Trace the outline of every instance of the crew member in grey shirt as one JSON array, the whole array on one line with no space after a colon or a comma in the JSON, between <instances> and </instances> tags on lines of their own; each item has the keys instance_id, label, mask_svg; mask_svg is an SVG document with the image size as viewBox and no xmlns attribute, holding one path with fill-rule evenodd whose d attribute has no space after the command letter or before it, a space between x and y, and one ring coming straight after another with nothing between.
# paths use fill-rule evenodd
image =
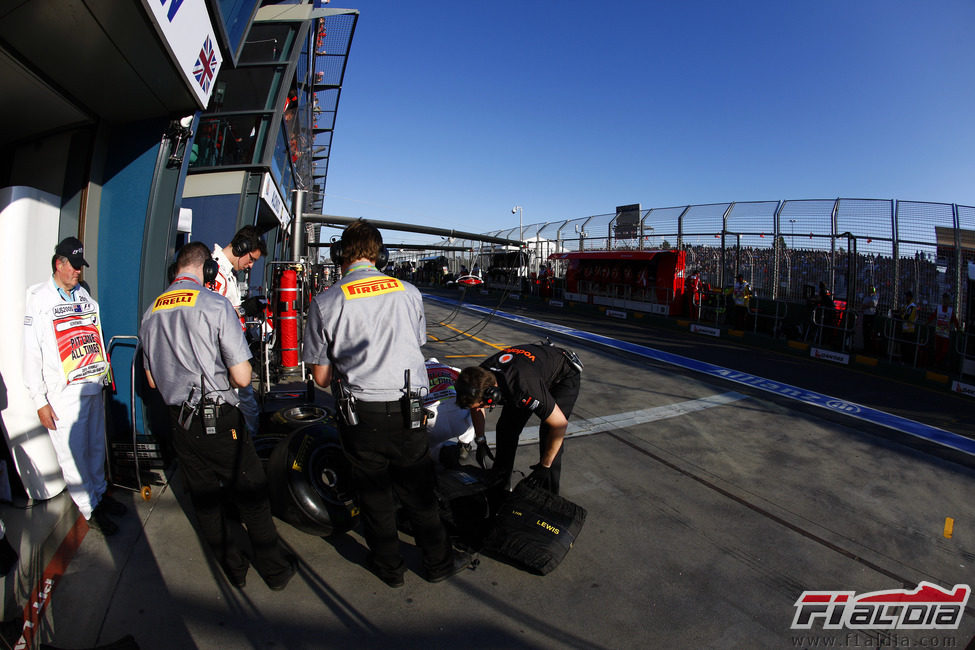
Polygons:
<instances>
[{"instance_id":1,"label":"crew member in grey shirt","mask_svg":"<svg viewBox=\"0 0 975 650\"><path fill-rule=\"evenodd\" d=\"M426 340L426 327L422 298L415 286L381 273L376 266L384 266L386 256L379 230L362 220L349 225L331 251L333 261L341 266L344 278L317 296L310 306L303 341L303 361L310 365L314 380L320 387L329 387L339 406L339 428L345 452L353 467L353 480L363 520L366 541L369 548L368 568L390 587L403 586L406 567L400 552L397 524L397 497L409 518L416 543L422 551L426 579L437 583L465 569L470 563L470 554L453 550L440 519L435 492L434 465L428 454L428 439L419 404L420 393L429 387L421 346Z\"/></svg>"},{"instance_id":2,"label":"crew member in grey shirt","mask_svg":"<svg viewBox=\"0 0 975 650\"><path fill-rule=\"evenodd\" d=\"M284 553L270 511L265 473L246 429L235 388L251 383L250 353L234 309L228 300L202 286L216 274L216 265L204 243L191 242L178 251L175 280L144 313L139 335L143 350L146 376L149 386L158 389L169 409L173 425L173 444L198 519L201 535L212 549L231 584L243 589L250 560L235 543L230 528L233 520L225 515L223 506L225 490L234 501L251 542L254 566L271 590L283 590L295 572L295 560Z\"/></svg>"}]
</instances>

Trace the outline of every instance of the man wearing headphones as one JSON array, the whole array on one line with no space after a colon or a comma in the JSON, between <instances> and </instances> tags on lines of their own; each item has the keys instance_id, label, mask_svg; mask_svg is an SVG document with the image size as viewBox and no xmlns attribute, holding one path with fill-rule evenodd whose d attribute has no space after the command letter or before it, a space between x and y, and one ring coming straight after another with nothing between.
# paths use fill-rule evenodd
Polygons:
<instances>
[{"instance_id":1,"label":"man wearing headphones","mask_svg":"<svg viewBox=\"0 0 975 650\"><path fill-rule=\"evenodd\" d=\"M227 297L239 314L242 299L241 292L236 279L235 272L248 270L252 268L255 262L267 253L267 248L256 227L252 226L243 226L234 236L230 244L221 248L218 244L214 244L212 256L218 265L218 273L214 283L214 291Z\"/></svg>"},{"instance_id":2,"label":"man wearing headphones","mask_svg":"<svg viewBox=\"0 0 975 650\"><path fill-rule=\"evenodd\" d=\"M547 343L509 347L490 357L480 365L463 369L455 383L458 406L471 409L479 457L487 452L485 434L485 409L501 404L503 408L496 427L496 457L493 468L505 486L510 482L520 434L533 412L541 419L539 435L539 462L531 467L530 483L558 494L564 438L570 416L579 391L582 364L574 353Z\"/></svg>"},{"instance_id":3,"label":"man wearing headphones","mask_svg":"<svg viewBox=\"0 0 975 650\"><path fill-rule=\"evenodd\" d=\"M222 505L227 491L233 497L253 549L253 564L270 589L283 590L295 572L294 560L283 553L270 511L265 474L250 437L245 432L235 387L248 385L251 379L250 352L234 310L228 301L202 286L217 274L216 265L204 243L192 242L179 249L176 279L143 315L139 336L143 351L146 376L149 386L158 389L169 409L173 425L173 444L198 520L201 534L215 554L230 583L243 589L250 560L236 544Z\"/></svg>"},{"instance_id":4,"label":"man wearing headphones","mask_svg":"<svg viewBox=\"0 0 975 650\"><path fill-rule=\"evenodd\" d=\"M212 255L218 266L218 272L212 286L214 291L226 297L237 312L243 318L242 299L235 272L249 270L259 258L267 254L267 247L255 226L243 226L234 236L230 244L222 248L218 244L214 244ZM248 432L253 437L259 433L260 411L253 388L249 382L238 390L240 399L240 408L244 415Z\"/></svg>"},{"instance_id":5,"label":"man wearing headphones","mask_svg":"<svg viewBox=\"0 0 975 650\"><path fill-rule=\"evenodd\" d=\"M426 341L426 323L421 295L414 286L379 272L387 257L378 229L362 220L349 225L331 249L332 260L341 266L343 278L314 299L309 309L304 336L303 361L310 365L313 378L320 387L330 387L339 410L339 428L344 450L353 468L353 479L363 520L366 542L370 550L367 567L390 587L403 587L406 567L400 552L397 522L397 498L408 516L417 546L421 549L426 580L438 583L468 567L471 555L454 551L440 519L435 491L435 469L428 452L428 437L422 413L421 393L428 389L428 379L421 347Z\"/></svg>"}]
</instances>

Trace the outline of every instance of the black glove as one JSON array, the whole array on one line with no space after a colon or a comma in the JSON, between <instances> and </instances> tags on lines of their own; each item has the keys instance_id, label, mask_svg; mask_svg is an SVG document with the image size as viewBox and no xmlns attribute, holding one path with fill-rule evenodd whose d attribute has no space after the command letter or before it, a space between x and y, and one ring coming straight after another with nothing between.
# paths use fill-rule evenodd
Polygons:
<instances>
[{"instance_id":1,"label":"black glove","mask_svg":"<svg viewBox=\"0 0 975 650\"><path fill-rule=\"evenodd\" d=\"M488 446L486 440L481 441L477 442L477 446L475 456L479 466L486 469L485 462L485 457L489 458L492 462L492 466L496 457Z\"/></svg>"},{"instance_id":2,"label":"black glove","mask_svg":"<svg viewBox=\"0 0 975 650\"><path fill-rule=\"evenodd\" d=\"M531 466L532 472L524 480L529 487L546 490L552 492L553 479L552 475L552 471L550 467L546 467L540 464Z\"/></svg>"}]
</instances>

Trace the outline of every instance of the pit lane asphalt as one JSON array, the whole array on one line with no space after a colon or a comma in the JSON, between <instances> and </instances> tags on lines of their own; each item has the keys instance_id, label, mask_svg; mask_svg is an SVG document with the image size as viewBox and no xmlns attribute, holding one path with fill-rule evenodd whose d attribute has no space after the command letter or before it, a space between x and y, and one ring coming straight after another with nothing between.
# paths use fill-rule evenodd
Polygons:
<instances>
[{"instance_id":1,"label":"pit lane asphalt","mask_svg":"<svg viewBox=\"0 0 975 650\"><path fill-rule=\"evenodd\" d=\"M123 493L132 509L119 536L106 540L91 531L51 596L43 624L56 646L89 647L132 634L142 648L208 648L451 647L732 648L805 647L829 639L868 647L893 640L965 645L975 632L975 611L969 603L958 630L890 631L790 630L796 601L804 590L872 591L915 587L924 580L946 588L972 582L975 547L971 497L975 483L974 470L872 432L857 422L668 366L573 342L587 366L572 423L592 425L566 440L562 495L584 506L590 514L575 546L554 573L538 578L483 556L477 568L435 586L417 576L420 560L408 537L404 547L410 568L405 589L390 590L361 566L366 553L358 532L320 540L279 523L282 537L300 558L299 574L283 593L270 592L252 571L244 591L230 587L204 552L180 504L187 500L177 475L146 504ZM813 361L587 315L523 306L530 316L707 359L714 363L893 411L963 434L970 401ZM459 366L477 362L501 346L535 341L546 332L427 302L428 356ZM520 448L516 467L524 472L535 459L537 443ZM944 535L948 516L955 522L952 537Z\"/></svg>"}]
</instances>

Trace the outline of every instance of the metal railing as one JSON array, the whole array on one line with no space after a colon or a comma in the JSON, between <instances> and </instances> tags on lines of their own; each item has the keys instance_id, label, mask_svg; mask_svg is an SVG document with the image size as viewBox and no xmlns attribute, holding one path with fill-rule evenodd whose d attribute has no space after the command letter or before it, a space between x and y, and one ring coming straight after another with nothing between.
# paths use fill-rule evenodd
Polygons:
<instances>
[{"instance_id":1,"label":"metal railing","mask_svg":"<svg viewBox=\"0 0 975 650\"><path fill-rule=\"evenodd\" d=\"M548 259L552 253L569 251L682 249L686 254L688 271L713 287L726 288L740 272L757 295L772 300L802 301L805 287L823 282L832 294L856 310L870 285L878 288L878 314L903 306L906 291L912 291L915 302L922 308L939 304L943 293L948 293L957 314L967 314L967 265L975 262L975 207L952 204L893 200L837 198L691 205L641 210L639 223L620 223L620 213L611 213L539 223L484 233L498 238L523 239L528 256L528 273L549 262L556 277L565 277L565 261ZM489 271L506 248L452 238L442 242L468 248L465 252L446 252L449 270L456 275L462 265ZM426 250L401 253L396 259L419 259L431 253Z\"/></svg>"},{"instance_id":2,"label":"metal railing","mask_svg":"<svg viewBox=\"0 0 975 650\"><path fill-rule=\"evenodd\" d=\"M883 332L886 343L886 353L889 360L899 358L902 363L916 367L927 364L925 350L930 341L930 328L920 324L914 323L913 331L905 331L904 325L909 322L896 316L885 320Z\"/></svg>"},{"instance_id":3,"label":"metal railing","mask_svg":"<svg viewBox=\"0 0 975 650\"><path fill-rule=\"evenodd\" d=\"M812 327L807 330L805 341L818 345L827 345L842 352L848 352L852 350L856 322L859 314L856 312L817 305L811 313L811 321Z\"/></svg>"},{"instance_id":4,"label":"metal railing","mask_svg":"<svg viewBox=\"0 0 975 650\"><path fill-rule=\"evenodd\" d=\"M756 298L752 298L748 307L748 318L752 323L751 332L756 333L762 332L777 338L785 336L783 325L789 317L789 303L784 301L763 300Z\"/></svg>"},{"instance_id":5,"label":"metal railing","mask_svg":"<svg viewBox=\"0 0 975 650\"><path fill-rule=\"evenodd\" d=\"M598 250L683 250L686 257L685 279L694 274L709 291L685 292L686 315L702 324L731 325L732 311L725 294L739 273L751 285L753 298L745 319L749 329L756 332L768 329L772 335L803 339L813 338L839 350L867 350L917 367L928 363L926 348L931 341L929 328L918 322L913 339L904 336L890 317L908 303L907 291L922 312L930 312L947 293L962 328L953 334L950 371L975 376L975 342L966 319L975 290L969 267L975 268L975 207L956 204L878 199L837 198L724 203L641 209L638 223L618 212L557 220L488 232L484 235L522 240L528 266L520 256L517 269L512 264L514 247L483 244L479 241L448 238L436 243L461 247L464 251L442 252L452 273L478 265L483 274L526 275L546 264L555 276L554 295L559 298L565 283L566 261L549 258L553 253ZM846 303L842 318L833 325L809 298L821 282L833 297ZM878 299L871 332L857 344L858 329L870 285L876 287ZM635 289L590 287L590 295L630 301L652 301L652 293L641 297ZM423 259L434 249L399 254L394 259Z\"/></svg>"}]
</instances>

